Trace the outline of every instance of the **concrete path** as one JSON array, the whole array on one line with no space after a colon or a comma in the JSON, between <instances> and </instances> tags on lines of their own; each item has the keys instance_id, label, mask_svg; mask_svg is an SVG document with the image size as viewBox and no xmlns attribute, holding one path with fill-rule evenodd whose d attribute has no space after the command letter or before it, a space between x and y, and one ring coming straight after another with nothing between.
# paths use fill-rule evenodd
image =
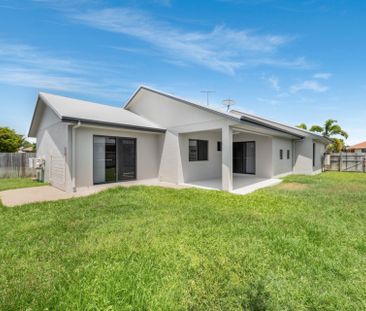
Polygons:
<instances>
[{"instance_id":1,"label":"concrete path","mask_svg":"<svg viewBox=\"0 0 366 311\"><path fill-rule=\"evenodd\" d=\"M108 184L98 185L90 187L78 189L76 193L67 193L52 186L44 186L24 188L8 190L0 192L0 199L4 206L11 207L30 203L39 202L54 201L86 196L100 192L109 188L118 187L126 187L138 185L157 186L180 189L186 187L159 181L155 179L148 179L150 180L145 180Z\"/></svg>"}]
</instances>

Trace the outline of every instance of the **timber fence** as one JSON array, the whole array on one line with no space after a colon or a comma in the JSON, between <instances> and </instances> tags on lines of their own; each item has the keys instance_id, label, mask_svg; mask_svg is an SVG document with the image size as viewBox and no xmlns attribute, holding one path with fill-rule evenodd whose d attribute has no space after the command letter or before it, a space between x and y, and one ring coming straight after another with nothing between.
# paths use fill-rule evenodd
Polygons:
<instances>
[{"instance_id":1,"label":"timber fence","mask_svg":"<svg viewBox=\"0 0 366 311\"><path fill-rule=\"evenodd\" d=\"M24 177L35 177L36 173L35 169L29 167L29 159L36 157L36 153L0 153L0 178Z\"/></svg>"}]
</instances>

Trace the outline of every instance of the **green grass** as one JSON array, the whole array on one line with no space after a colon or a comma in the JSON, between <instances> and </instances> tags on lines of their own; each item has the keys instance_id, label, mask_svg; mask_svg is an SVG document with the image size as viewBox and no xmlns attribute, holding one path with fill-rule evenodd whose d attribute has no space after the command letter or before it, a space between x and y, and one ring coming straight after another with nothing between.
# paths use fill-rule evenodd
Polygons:
<instances>
[{"instance_id":1,"label":"green grass","mask_svg":"<svg viewBox=\"0 0 366 311\"><path fill-rule=\"evenodd\" d=\"M14 208L0 207L0 310L129 310L366 310L366 174L340 173L327 173L316 176L293 176L286 178L283 184L244 196L235 196L223 192L188 189L179 190L147 187L115 188L93 196L50 203L32 204Z\"/></svg>"},{"instance_id":2,"label":"green grass","mask_svg":"<svg viewBox=\"0 0 366 311\"><path fill-rule=\"evenodd\" d=\"M0 191L2 191L12 189L41 186L45 185L45 183L42 183L32 179L33 178L0 178Z\"/></svg>"}]
</instances>

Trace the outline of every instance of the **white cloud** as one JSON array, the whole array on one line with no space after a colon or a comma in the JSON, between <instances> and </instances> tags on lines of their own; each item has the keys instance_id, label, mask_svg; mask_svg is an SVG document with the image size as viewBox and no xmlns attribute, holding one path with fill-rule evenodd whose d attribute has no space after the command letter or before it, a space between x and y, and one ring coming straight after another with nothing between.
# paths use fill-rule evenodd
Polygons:
<instances>
[{"instance_id":1,"label":"white cloud","mask_svg":"<svg viewBox=\"0 0 366 311\"><path fill-rule=\"evenodd\" d=\"M327 80L330 78L331 78L332 74L330 73L317 73L312 76L316 79L320 79Z\"/></svg>"},{"instance_id":2,"label":"white cloud","mask_svg":"<svg viewBox=\"0 0 366 311\"><path fill-rule=\"evenodd\" d=\"M302 91L311 91L320 93L322 92L326 92L328 89L328 87L321 84L318 81L314 80L308 80L292 86L291 86L290 90L292 93L296 93Z\"/></svg>"},{"instance_id":3,"label":"white cloud","mask_svg":"<svg viewBox=\"0 0 366 311\"><path fill-rule=\"evenodd\" d=\"M236 30L223 26L216 26L212 31L184 31L166 22L159 21L144 12L123 8L111 8L78 14L70 16L75 20L89 26L106 31L118 33L136 38L157 48L171 60L177 60L192 64L198 64L223 73L232 74L241 67L249 66L268 65L286 67L303 67L306 63L303 58L291 60L278 59L275 55L276 50L291 40L288 36L269 35L262 35L246 30Z\"/></svg>"},{"instance_id":4,"label":"white cloud","mask_svg":"<svg viewBox=\"0 0 366 311\"><path fill-rule=\"evenodd\" d=\"M112 99L120 99L122 94L128 91L124 89L120 86L131 82L124 83L118 79L118 69L116 69L117 73L109 69L105 64L93 62L77 61L67 58L51 56L30 45L14 43L9 43L0 41L0 81L5 84L36 88L41 89L47 89L72 92L76 93L93 94L99 96L102 94Z\"/></svg>"},{"instance_id":5,"label":"white cloud","mask_svg":"<svg viewBox=\"0 0 366 311\"><path fill-rule=\"evenodd\" d=\"M274 90L279 91L280 91L279 78L275 76L272 75L272 76L267 77L266 79L267 81Z\"/></svg>"},{"instance_id":6,"label":"white cloud","mask_svg":"<svg viewBox=\"0 0 366 311\"><path fill-rule=\"evenodd\" d=\"M32 46L27 45L23 44L13 43L9 43L0 41L0 63L10 63L16 64L21 63L24 65L45 67L50 70L55 70L72 73L73 72L78 72L82 69L78 65L69 59L63 58L65 59L52 57L44 53L40 53L37 49Z\"/></svg>"}]
</instances>

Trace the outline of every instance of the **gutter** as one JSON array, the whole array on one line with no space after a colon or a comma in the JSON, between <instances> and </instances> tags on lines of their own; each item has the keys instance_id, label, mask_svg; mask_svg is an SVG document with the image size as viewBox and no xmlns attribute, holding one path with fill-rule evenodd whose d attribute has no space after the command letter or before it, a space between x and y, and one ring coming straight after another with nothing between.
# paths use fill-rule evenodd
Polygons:
<instances>
[{"instance_id":1,"label":"gutter","mask_svg":"<svg viewBox=\"0 0 366 311\"><path fill-rule=\"evenodd\" d=\"M72 126L72 157L71 161L72 167L71 173L72 187L72 191L75 192L76 192L76 149L76 129L82 126L81 122L79 120L78 123Z\"/></svg>"},{"instance_id":2,"label":"gutter","mask_svg":"<svg viewBox=\"0 0 366 311\"><path fill-rule=\"evenodd\" d=\"M109 122L93 120L77 118L69 117L63 117L60 119L64 122L83 122L83 124L87 124L101 126L105 126L123 129L132 130L146 131L148 132L165 133L167 129L161 128L155 128L143 126L139 126L128 124L124 124Z\"/></svg>"}]
</instances>

